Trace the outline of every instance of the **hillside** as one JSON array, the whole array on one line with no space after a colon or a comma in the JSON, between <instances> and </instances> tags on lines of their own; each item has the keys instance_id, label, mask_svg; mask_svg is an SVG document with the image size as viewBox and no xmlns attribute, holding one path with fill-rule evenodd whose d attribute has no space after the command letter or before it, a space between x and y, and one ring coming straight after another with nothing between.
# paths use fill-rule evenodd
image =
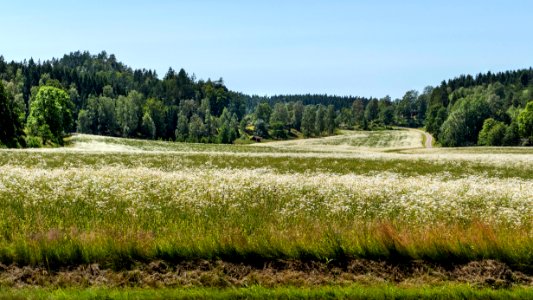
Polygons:
<instances>
[{"instance_id":1,"label":"hillside","mask_svg":"<svg viewBox=\"0 0 533 300\"><path fill-rule=\"evenodd\" d=\"M475 76L465 75L446 81L435 87L428 87L421 92L408 90L401 99L382 98L342 97L331 95L281 95L269 97L251 96L229 90L221 78L215 81L198 79L181 69L177 72L170 68L161 79L153 70L134 70L104 51L96 55L85 52L74 52L59 58L36 63L33 59L21 62L7 62L0 56L0 117L1 121L0 144L10 147L34 147L60 145L64 134L72 132L110 136L208 143L234 143L238 140L249 140L255 137L282 140L294 138L293 130L307 137L319 137L331 135L338 129L375 130L389 129L393 126L418 128L425 127L441 145L453 147L475 145L500 146L533 145L533 69L481 74ZM47 108L31 107L30 102L46 103L51 95L63 101L57 114L62 114L62 122L53 122L54 117L42 115Z\"/></svg>"}]
</instances>

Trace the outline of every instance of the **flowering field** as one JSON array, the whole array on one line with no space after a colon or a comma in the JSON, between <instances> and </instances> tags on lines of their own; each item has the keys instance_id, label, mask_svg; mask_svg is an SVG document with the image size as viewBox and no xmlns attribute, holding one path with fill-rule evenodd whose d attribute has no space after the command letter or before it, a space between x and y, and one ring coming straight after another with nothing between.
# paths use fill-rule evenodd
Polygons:
<instances>
[{"instance_id":1,"label":"flowering field","mask_svg":"<svg viewBox=\"0 0 533 300\"><path fill-rule=\"evenodd\" d=\"M361 148L348 141L351 136L359 139L359 134L349 133L334 139L325 139L323 148L319 147L320 139L313 140L311 148L275 143L258 146L207 145L154 142L75 135L67 148L36 150L0 150L0 262L2 266L41 267L52 270L95 264L111 270L130 270L137 265L158 261L170 265L183 262L222 261L257 267L279 261L314 262L341 269L357 260L378 261L393 265L416 261L448 267L483 261L493 261L503 265L515 276L510 279L503 272L494 278L508 284L533 285L533 151L524 148L474 149L417 149L421 143L413 142L412 132L407 132L413 148L397 147L397 142L375 143L376 147ZM0 285L20 285L22 279L2 280L0 275ZM164 287L181 285L175 281L163 283ZM211 282L201 286L218 286ZM279 278L278 284L288 284ZM359 282L355 277L348 282ZM265 283L257 278L254 283Z\"/></svg>"}]
</instances>

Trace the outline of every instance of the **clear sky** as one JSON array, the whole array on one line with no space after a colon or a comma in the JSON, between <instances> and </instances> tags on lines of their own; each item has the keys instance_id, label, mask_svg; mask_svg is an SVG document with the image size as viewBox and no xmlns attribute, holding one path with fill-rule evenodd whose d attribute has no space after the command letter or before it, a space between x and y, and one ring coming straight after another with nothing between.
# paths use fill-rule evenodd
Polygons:
<instances>
[{"instance_id":1,"label":"clear sky","mask_svg":"<svg viewBox=\"0 0 533 300\"><path fill-rule=\"evenodd\" d=\"M1 1L0 6L0 53L6 60L47 59L78 50L88 50L95 53L105 50L116 55L119 60L134 68L155 69L161 78L171 65L174 69L182 68L200 78L223 78L230 89L251 94L265 95L295 93L321 93L381 97L388 94L400 98L409 89L421 90L427 85L437 85L441 81L458 75L523 68L533 66L533 1L454 0L442 1L343 1L339 0L319 1L222 1L208 0L168 1L162 0L140 1L60 1L43 1Z\"/></svg>"}]
</instances>

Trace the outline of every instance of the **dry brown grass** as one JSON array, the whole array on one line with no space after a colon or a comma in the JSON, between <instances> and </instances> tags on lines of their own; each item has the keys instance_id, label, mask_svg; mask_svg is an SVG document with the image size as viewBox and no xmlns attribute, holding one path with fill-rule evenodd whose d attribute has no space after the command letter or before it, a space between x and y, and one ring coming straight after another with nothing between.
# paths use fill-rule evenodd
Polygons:
<instances>
[{"instance_id":1,"label":"dry brown grass","mask_svg":"<svg viewBox=\"0 0 533 300\"><path fill-rule=\"evenodd\" d=\"M141 264L131 269L119 271L101 268L98 264L84 265L52 271L40 267L36 268L0 265L0 286L20 288L32 286L49 287L149 287L153 288L170 287L245 287L255 285L270 287L286 286L311 287L325 285L336 285L347 286L355 283L363 284L393 283L403 286L430 284L468 283L480 287L506 288L517 285L533 287L533 275L514 270L505 264L492 260L475 261L466 264L452 265L427 264L422 261L413 261L401 264L391 264L387 262L357 259L338 264L331 262L274 261L258 265L217 261L192 261L173 264L162 261Z\"/></svg>"}]
</instances>

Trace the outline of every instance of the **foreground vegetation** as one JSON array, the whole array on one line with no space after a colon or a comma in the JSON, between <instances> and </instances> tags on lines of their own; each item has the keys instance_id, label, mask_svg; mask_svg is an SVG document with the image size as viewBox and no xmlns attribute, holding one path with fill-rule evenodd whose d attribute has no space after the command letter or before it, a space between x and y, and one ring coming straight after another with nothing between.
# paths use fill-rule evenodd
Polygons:
<instances>
[{"instance_id":1,"label":"foreground vegetation","mask_svg":"<svg viewBox=\"0 0 533 300\"><path fill-rule=\"evenodd\" d=\"M5 299L106 299L403 299L527 299L533 296L533 289L516 288L509 290L475 289L467 285L453 285L417 287L399 287L390 285L366 286L357 285L348 287L337 287L299 288L285 287L269 289L258 286L238 289L219 289L201 288L148 290L144 289L89 289L85 290L71 289L50 290L44 289L9 290L5 291L0 290L0 298Z\"/></svg>"},{"instance_id":2,"label":"foreground vegetation","mask_svg":"<svg viewBox=\"0 0 533 300\"><path fill-rule=\"evenodd\" d=\"M62 266L74 263L100 263L117 269L139 261L159 259L174 261L217 258L240 261L282 259L340 260L347 258L400 259L406 260L419 259L438 262L495 259L522 268L529 268L532 260L531 224L533 189L530 180L487 179L477 176L454 179L438 176L406 177L391 173L385 173L377 176L320 174L279 174L266 170L244 170L200 168L175 171L161 171L142 167L125 169L121 166L95 170L90 167L48 170L28 170L15 167L3 167L1 173L4 204L1 214L3 243L0 247L0 261L6 264Z\"/></svg>"},{"instance_id":3,"label":"foreground vegetation","mask_svg":"<svg viewBox=\"0 0 533 300\"><path fill-rule=\"evenodd\" d=\"M53 289L53 297L95 297L105 293L117 298L130 297L178 298L211 296L213 290L198 288L246 288L217 290L227 297L366 297L414 297L418 295L430 298L469 297L524 297L530 294L533 268L533 155L531 148L422 148L422 134L411 131L396 130L374 133L347 131L333 137L256 145L215 145L160 142L80 135L69 138L64 148L25 150L0 150L0 287L27 287L21 290L5 290L6 295L39 298L47 289L25 289L32 286ZM109 287L199 287L194 289L161 291L90 289L86 288ZM54 290L62 287L78 288L74 290ZM473 289L466 282L482 289Z\"/></svg>"}]
</instances>

